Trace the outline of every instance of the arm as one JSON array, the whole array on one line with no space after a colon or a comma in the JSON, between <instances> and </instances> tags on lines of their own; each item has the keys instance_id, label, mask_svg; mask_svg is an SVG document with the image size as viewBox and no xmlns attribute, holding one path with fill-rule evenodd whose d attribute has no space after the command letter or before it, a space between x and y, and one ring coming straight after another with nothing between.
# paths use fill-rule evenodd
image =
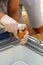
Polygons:
<instances>
[{"instance_id":1,"label":"arm","mask_svg":"<svg viewBox=\"0 0 43 65\"><path fill-rule=\"evenodd\" d=\"M6 14L2 12L1 12L0 13L0 19Z\"/></svg>"},{"instance_id":2,"label":"arm","mask_svg":"<svg viewBox=\"0 0 43 65\"><path fill-rule=\"evenodd\" d=\"M19 21L19 14L18 10L19 6L19 0L9 0L8 5L8 15L10 16L17 21Z\"/></svg>"}]
</instances>

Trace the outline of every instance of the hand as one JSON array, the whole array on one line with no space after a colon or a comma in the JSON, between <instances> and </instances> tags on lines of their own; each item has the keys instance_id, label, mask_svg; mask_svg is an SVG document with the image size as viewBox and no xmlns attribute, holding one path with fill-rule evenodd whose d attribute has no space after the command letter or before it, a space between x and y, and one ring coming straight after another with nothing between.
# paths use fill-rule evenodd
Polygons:
<instances>
[{"instance_id":1,"label":"hand","mask_svg":"<svg viewBox=\"0 0 43 65\"><path fill-rule=\"evenodd\" d=\"M14 33L16 34L17 32L18 27L18 23L16 22L17 23L13 22L9 21L10 22L5 23L7 22L4 23L5 30L9 32Z\"/></svg>"},{"instance_id":2,"label":"hand","mask_svg":"<svg viewBox=\"0 0 43 65\"><path fill-rule=\"evenodd\" d=\"M22 40L21 38L20 44L24 45L28 40L28 38L29 34L28 36L29 32L27 31L23 38Z\"/></svg>"},{"instance_id":3,"label":"hand","mask_svg":"<svg viewBox=\"0 0 43 65\"><path fill-rule=\"evenodd\" d=\"M6 15L2 17L1 20L1 24L3 24L5 28L5 30L9 32L14 33L15 37L16 36L18 27L18 23L13 19L7 15Z\"/></svg>"},{"instance_id":4,"label":"hand","mask_svg":"<svg viewBox=\"0 0 43 65\"><path fill-rule=\"evenodd\" d=\"M8 22L4 22L4 24L3 24L6 32L7 31L13 33L16 38L18 39L17 32L18 27L18 23L17 22L9 21L10 22L6 21Z\"/></svg>"},{"instance_id":5,"label":"hand","mask_svg":"<svg viewBox=\"0 0 43 65\"><path fill-rule=\"evenodd\" d=\"M18 23L17 22L13 22L9 21L10 22L4 23L5 30L14 34L15 37L18 38L17 35Z\"/></svg>"}]
</instances>

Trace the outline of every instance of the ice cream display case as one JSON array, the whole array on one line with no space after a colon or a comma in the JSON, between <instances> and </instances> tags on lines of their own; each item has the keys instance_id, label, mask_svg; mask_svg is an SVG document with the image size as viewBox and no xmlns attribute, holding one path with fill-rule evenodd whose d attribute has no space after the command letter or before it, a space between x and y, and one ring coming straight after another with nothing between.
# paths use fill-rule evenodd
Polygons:
<instances>
[{"instance_id":1,"label":"ice cream display case","mask_svg":"<svg viewBox=\"0 0 43 65\"><path fill-rule=\"evenodd\" d=\"M10 36L9 33L4 31L4 34L3 33L0 33L1 36L0 36L0 65L43 65L43 43L37 39L31 36L29 36L29 38L26 44L23 46L20 44L20 41L13 36ZM3 30L0 31L3 32ZM3 36L4 36L4 37ZM2 37L3 37L3 38Z\"/></svg>"}]
</instances>

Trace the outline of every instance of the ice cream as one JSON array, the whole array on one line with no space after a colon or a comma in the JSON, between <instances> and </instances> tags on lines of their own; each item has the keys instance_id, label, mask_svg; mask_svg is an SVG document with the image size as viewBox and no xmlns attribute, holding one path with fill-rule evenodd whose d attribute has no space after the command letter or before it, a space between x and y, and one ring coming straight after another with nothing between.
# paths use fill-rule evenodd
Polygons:
<instances>
[{"instance_id":1,"label":"ice cream","mask_svg":"<svg viewBox=\"0 0 43 65\"><path fill-rule=\"evenodd\" d=\"M26 33L27 29L26 25L24 24L19 24L18 27L17 36L18 34L19 39L22 39Z\"/></svg>"}]
</instances>

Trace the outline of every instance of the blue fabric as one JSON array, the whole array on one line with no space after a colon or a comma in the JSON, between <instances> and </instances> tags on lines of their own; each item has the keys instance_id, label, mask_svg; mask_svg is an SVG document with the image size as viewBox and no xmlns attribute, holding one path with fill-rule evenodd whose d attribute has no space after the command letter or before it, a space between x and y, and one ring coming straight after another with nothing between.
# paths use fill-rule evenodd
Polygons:
<instances>
[{"instance_id":1,"label":"blue fabric","mask_svg":"<svg viewBox=\"0 0 43 65\"><path fill-rule=\"evenodd\" d=\"M2 32L4 33L0 33L0 41L5 39L8 38L9 38L9 33L7 32Z\"/></svg>"}]
</instances>

